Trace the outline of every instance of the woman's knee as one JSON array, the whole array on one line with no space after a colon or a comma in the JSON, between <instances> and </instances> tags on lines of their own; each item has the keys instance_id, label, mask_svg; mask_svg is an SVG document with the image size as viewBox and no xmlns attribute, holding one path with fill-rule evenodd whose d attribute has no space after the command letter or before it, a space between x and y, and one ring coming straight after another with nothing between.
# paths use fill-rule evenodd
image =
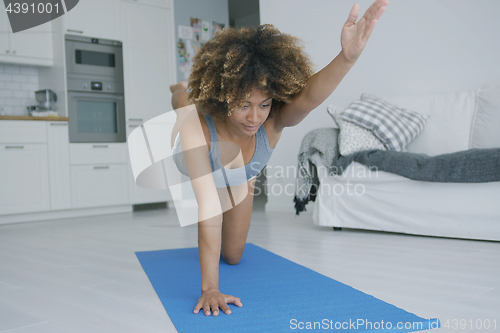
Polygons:
<instances>
[{"instance_id":1,"label":"woman's knee","mask_svg":"<svg viewBox=\"0 0 500 333\"><path fill-rule=\"evenodd\" d=\"M233 253L224 253L224 251L223 250L222 256L225 262L230 265L235 265L240 263L243 252L244 251Z\"/></svg>"}]
</instances>

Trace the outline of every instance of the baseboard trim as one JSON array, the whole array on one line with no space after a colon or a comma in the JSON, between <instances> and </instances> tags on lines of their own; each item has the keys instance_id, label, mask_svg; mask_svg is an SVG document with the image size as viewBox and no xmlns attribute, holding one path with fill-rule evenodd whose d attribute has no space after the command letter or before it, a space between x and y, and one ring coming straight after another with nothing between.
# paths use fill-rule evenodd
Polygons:
<instances>
[{"instance_id":1,"label":"baseboard trim","mask_svg":"<svg viewBox=\"0 0 500 333\"><path fill-rule=\"evenodd\" d=\"M163 209L167 209L168 207L168 202L157 202L153 203L137 204L133 205L133 212L140 211L150 210Z\"/></svg>"},{"instance_id":2,"label":"baseboard trim","mask_svg":"<svg viewBox=\"0 0 500 333\"><path fill-rule=\"evenodd\" d=\"M0 216L0 224L8 224L26 222L34 222L58 219L82 217L90 216L125 213L129 213L133 211L132 205L121 205L117 206L96 207L84 209L75 209L54 211L36 212L19 214L3 215Z\"/></svg>"},{"instance_id":3,"label":"baseboard trim","mask_svg":"<svg viewBox=\"0 0 500 333\"><path fill-rule=\"evenodd\" d=\"M295 209L293 205L294 204L273 204L268 201L265 206L265 212L289 213L296 213ZM312 205L310 211L304 211L299 214L301 215L312 215L313 208Z\"/></svg>"}]
</instances>

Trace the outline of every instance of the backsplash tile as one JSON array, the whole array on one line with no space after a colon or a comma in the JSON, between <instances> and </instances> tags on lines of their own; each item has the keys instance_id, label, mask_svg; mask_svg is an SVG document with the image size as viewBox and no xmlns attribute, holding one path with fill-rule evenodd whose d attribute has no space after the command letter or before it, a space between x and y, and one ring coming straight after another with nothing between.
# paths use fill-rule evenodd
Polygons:
<instances>
[{"instance_id":1,"label":"backsplash tile","mask_svg":"<svg viewBox=\"0 0 500 333\"><path fill-rule=\"evenodd\" d=\"M15 82L28 82L28 75L14 74L12 76L12 81Z\"/></svg>"},{"instance_id":2,"label":"backsplash tile","mask_svg":"<svg viewBox=\"0 0 500 333\"><path fill-rule=\"evenodd\" d=\"M19 74L20 72L20 67L22 66L14 65L3 65L4 71L4 73Z\"/></svg>"},{"instance_id":3,"label":"backsplash tile","mask_svg":"<svg viewBox=\"0 0 500 333\"><path fill-rule=\"evenodd\" d=\"M5 90L11 92L9 93L13 93L13 90L20 90L21 88L21 87L20 83L16 82L13 82L11 78L10 79L9 81L5 81Z\"/></svg>"},{"instance_id":4,"label":"backsplash tile","mask_svg":"<svg viewBox=\"0 0 500 333\"><path fill-rule=\"evenodd\" d=\"M15 90L13 91L13 95L12 97L21 99L25 99L29 98L29 96L28 91L22 90Z\"/></svg>"},{"instance_id":5,"label":"backsplash tile","mask_svg":"<svg viewBox=\"0 0 500 333\"><path fill-rule=\"evenodd\" d=\"M29 66L4 64L0 66L0 114L11 115L18 115L23 116L28 115L27 106L37 104L34 93L38 88L38 71L36 66Z\"/></svg>"}]
</instances>

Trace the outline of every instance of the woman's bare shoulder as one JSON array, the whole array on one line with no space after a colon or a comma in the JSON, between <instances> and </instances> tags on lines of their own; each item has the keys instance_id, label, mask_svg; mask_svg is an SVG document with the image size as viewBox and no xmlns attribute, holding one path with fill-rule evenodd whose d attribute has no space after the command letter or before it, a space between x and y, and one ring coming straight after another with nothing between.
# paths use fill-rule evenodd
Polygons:
<instances>
[{"instance_id":1,"label":"woman's bare shoulder","mask_svg":"<svg viewBox=\"0 0 500 333\"><path fill-rule=\"evenodd\" d=\"M181 142L183 137L188 140L192 142L198 142L198 146L200 144L202 139L204 144L206 143L210 149L210 134L208 126L204 117L202 113L196 108L190 108L187 112L182 119L182 123L180 127Z\"/></svg>"},{"instance_id":2,"label":"woman's bare shoulder","mask_svg":"<svg viewBox=\"0 0 500 333\"><path fill-rule=\"evenodd\" d=\"M210 144L211 140L209 128L205 118L201 112L199 110L198 112L198 118L200 122L203 132L208 148L210 149Z\"/></svg>"}]
</instances>

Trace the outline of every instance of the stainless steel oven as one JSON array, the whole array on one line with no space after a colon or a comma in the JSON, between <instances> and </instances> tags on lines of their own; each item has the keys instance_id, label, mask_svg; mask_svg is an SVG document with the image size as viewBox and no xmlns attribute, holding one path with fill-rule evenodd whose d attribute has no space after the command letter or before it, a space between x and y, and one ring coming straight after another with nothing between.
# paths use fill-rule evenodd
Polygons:
<instances>
[{"instance_id":1,"label":"stainless steel oven","mask_svg":"<svg viewBox=\"0 0 500 333\"><path fill-rule=\"evenodd\" d=\"M121 42L77 36L66 36L66 54L68 101L69 135L70 142L126 142L125 113L123 76L123 66Z\"/></svg>"},{"instance_id":2,"label":"stainless steel oven","mask_svg":"<svg viewBox=\"0 0 500 333\"><path fill-rule=\"evenodd\" d=\"M68 92L69 128L69 136L70 142L126 142L124 103L124 98L122 94L72 92Z\"/></svg>"}]
</instances>

